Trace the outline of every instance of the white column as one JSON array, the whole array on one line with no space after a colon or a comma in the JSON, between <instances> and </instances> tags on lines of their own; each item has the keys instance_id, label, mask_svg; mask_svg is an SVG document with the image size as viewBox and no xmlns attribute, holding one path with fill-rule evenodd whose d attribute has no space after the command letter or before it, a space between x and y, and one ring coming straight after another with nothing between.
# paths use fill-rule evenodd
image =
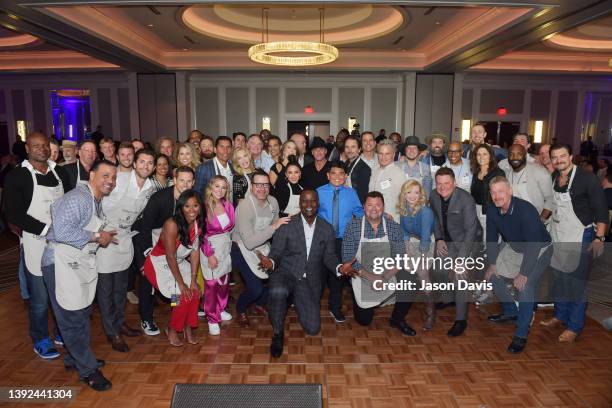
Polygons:
<instances>
[{"instance_id":1,"label":"white column","mask_svg":"<svg viewBox=\"0 0 612 408\"><path fill-rule=\"evenodd\" d=\"M361 130L364 131L368 130L374 132L375 136L377 134L375 130L376 129L372 129L371 115L372 97L371 86L365 86L364 91L364 116ZM332 133L337 133L339 129L337 129Z\"/></svg>"},{"instance_id":2,"label":"white column","mask_svg":"<svg viewBox=\"0 0 612 408\"><path fill-rule=\"evenodd\" d=\"M339 86L332 86L331 103L331 107L332 113L331 111L330 126L330 132L335 133L340 129L341 125L347 118L339 118ZM320 135L324 140L329 135ZM353 129L348 129L349 133ZM311 138L312 141L312 135Z\"/></svg>"},{"instance_id":3,"label":"white column","mask_svg":"<svg viewBox=\"0 0 612 408\"><path fill-rule=\"evenodd\" d=\"M218 118L219 124L218 135L226 135L227 130L226 99L225 86L219 86L218 89Z\"/></svg>"},{"instance_id":4,"label":"white column","mask_svg":"<svg viewBox=\"0 0 612 408\"><path fill-rule=\"evenodd\" d=\"M278 98L278 128L276 131L272 131L273 134L277 134L283 141L287 139L288 135L287 134L287 126L285 112L286 114L286 96L285 87L281 86L278 90L279 93Z\"/></svg>"},{"instance_id":5,"label":"white column","mask_svg":"<svg viewBox=\"0 0 612 408\"><path fill-rule=\"evenodd\" d=\"M462 112L463 81L465 74L461 73L454 73L453 92L452 119L451 128L451 132L450 139L453 141L461 141L461 134Z\"/></svg>"},{"instance_id":6,"label":"white column","mask_svg":"<svg viewBox=\"0 0 612 408\"><path fill-rule=\"evenodd\" d=\"M404 95L404 124L403 133L404 137L414 135L415 127L415 113L416 83L416 72L410 72L403 75Z\"/></svg>"}]
</instances>

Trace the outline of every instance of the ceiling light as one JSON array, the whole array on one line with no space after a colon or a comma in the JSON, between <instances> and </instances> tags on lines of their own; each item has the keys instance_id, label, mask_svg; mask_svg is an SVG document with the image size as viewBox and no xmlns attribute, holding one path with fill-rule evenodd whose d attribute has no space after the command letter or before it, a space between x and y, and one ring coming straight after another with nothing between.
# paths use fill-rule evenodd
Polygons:
<instances>
[{"instance_id":1,"label":"ceiling light","mask_svg":"<svg viewBox=\"0 0 612 408\"><path fill-rule=\"evenodd\" d=\"M290 66L305 66L320 65L330 63L334 61L338 58L339 53L337 48L324 42L324 11L322 7L320 10L320 42L298 41L282 41L270 42L268 31L268 8L262 9L262 43L254 45L248 49L248 57L255 62L269 65ZM295 54L313 54L311 55L297 55ZM278 54L289 54L288 56Z\"/></svg>"},{"instance_id":2,"label":"ceiling light","mask_svg":"<svg viewBox=\"0 0 612 408\"><path fill-rule=\"evenodd\" d=\"M147 27L150 28L154 28L154 24L147 24Z\"/></svg>"}]
</instances>

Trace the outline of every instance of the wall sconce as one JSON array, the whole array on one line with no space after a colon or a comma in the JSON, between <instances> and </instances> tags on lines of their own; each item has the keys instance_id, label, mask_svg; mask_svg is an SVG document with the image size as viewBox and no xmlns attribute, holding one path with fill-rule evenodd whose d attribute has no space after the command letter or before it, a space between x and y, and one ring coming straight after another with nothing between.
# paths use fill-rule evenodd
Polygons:
<instances>
[{"instance_id":1,"label":"wall sconce","mask_svg":"<svg viewBox=\"0 0 612 408\"><path fill-rule=\"evenodd\" d=\"M543 130L543 123L545 123L541 120L537 120L535 121L534 130L534 143L540 143L542 142Z\"/></svg>"},{"instance_id":2,"label":"wall sconce","mask_svg":"<svg viewBox=\"0 0 612 408\"><path fill-rule=\"evenodd\" d=\"M469 141L470 137L471 124L471 120L469 119L464 119L462 120L461 131L461 141Z\"/></svg>"},{"instance_id":3,"label":"wall sconce","mask_svg":"<svg viewBox=\"0 0 612 408\"><path fill-rule=\"evenodd\" d=\"M262 130L265 129L272 131L271 130L271 118L269 117L263 117L262 120Z\"/></svg>"}]
</instances>

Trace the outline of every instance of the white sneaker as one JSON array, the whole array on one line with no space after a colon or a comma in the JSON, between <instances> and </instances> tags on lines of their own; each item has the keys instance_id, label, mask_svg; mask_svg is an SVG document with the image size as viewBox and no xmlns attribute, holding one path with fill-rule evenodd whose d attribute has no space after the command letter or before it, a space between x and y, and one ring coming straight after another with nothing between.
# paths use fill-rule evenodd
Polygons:
<instances>
[{"instance_id":1,"label":"white sneaker","mask_svg":"<svg viewBox=\"0 0 612 408\"><path fill-rule=\"evenodd\" d=\"M204 317L206 316L206 312L203 310L199 310L198 313L198 317Z\"/></svg>"},{"instance_id":2,"label":"white sneaker","mask_svg":"<svg viewBox=\"0 0 612 408\"><path fill-rule=\"evenodd\" d=\"M209 334L212 335L216 336L220 334L220 328L218 324L214 323L209 323L208 326L209 330Z\"/></svg>"},{"instance_id":3,"label":"white sneaker","mask_svg":"<svg viewBox=\"0 0 612 408\"><path fill-rule=\"evenodd\" d=\"M229 313L225 311L222 311L221 314L221 320L224 321L228 321L232 320L233 316Z\"/></svg>"}]
</instances>

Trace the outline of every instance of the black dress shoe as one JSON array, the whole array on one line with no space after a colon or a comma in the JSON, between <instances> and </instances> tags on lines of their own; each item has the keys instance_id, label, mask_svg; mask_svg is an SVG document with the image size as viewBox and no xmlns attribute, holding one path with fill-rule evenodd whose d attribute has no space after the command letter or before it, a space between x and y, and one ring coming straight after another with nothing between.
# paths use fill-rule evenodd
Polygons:
<instances>
[{"instance_id":1,"label":"black dress shoe","mask_svg":"<svg viewBox=\"0 0 612 408\"><path fill-rule=\"evenodd\" d=\"M330 309L330 314L334 319L336 323L344 323L346 320L346 318L344 314L340 311L334 311Z\"/></svg>"},{"instance_id":2,"label":"black dress shoe","mask_svg":"<svg viewBox=\"0 0 612 408\"><path fill-rule=\"evenodd\" d=\"M99 370L95 370L91 375L87 377L82 379L89 386L96 391L104 391L108 390L112 387L112 383L107 379L103 375Z\"/></svg>"},{"instance_id":3,"label":"black dress shoe","mask_svg":"<svg viewBox=\"0 0 612 408\"><path fill-rule=\"evenodd\" d=\"M68 365L65 365L65 370L68 371L76 370L76 365L72 364ZM105 364L105 360L97 359L97 367L98 369L104 366Z\"/></svg>"},{"instance_id":4,"label":"black dress shoe","mask_svg":"<svg viewBox=\"0 0 612 408\"><path fill-rule=\"evenodd\" d=\"M273 335L271 344L270 348L270 352L272 356L272 357L276 358L280 357L283 353L283 344L284 336L281 332L281 334L275 334Z\"/></svg>"},{"instance_id":5,"label":"black dress shoe","mask_svg":"<svg viewBox=\"0 0 612 408\"><path fill-rule=\"evenodd\" d=\"M515 336L514 336L510 345L508 346L507 351L511 353L516 354L521 353L524 349L526 345L528 339Z\"/></svg>"},{"instance_id":6,"label":"black dress shoe","mask_svg":"<svg viewBox=\"0 0 612 408\"><path fill-rule=\"evenodd\" d=\"M436 310L440 310L444 309L448 307L455 306L455 302L439 302L435 304Z\"/></svg>"},{"instance_id":7,"label":"black dress shoe","mask_svg":"<svg viewBox=\"0 0 612 408\"><path fill-rule=\"evenodd\" d=\"M446 334L450 337L456 337L462 335L465 330L467 326L467 322L464 320L456 320L451 328Z\"/></svg>"},{"instance_id":8,"label":"black dress shoe","mask_svg":"<svg viewBox=\"0 0 612 408\"><path fill-rule=\"evenodd\" d=\"M488 316L488 320L491 322L496 323L503 323L513 321L517 321L517 316L511 316L500 314L496 314Z\"/></svg>"},{"instance_id":9,"label":"black dress shoe","mask_svg":"<svg viewBox=\"0 0 612 408\"><path fill-rule=\"evenodd\" d=\"M130 351L128 346L120 335L116 335L114 336L107 336L109 342L110 342L113 349L119 352L126 352Z\"/></svg>"},{"instance_id":10,"label":"black dress shoe","mask_svg":"<svg viewBox=\"0 0 612 408\"><path fill-rule=\"evenodd\" d=\"M390 320L390 326L399 329L404 335L409 336L414 336L416 335L416 331L409 326L406 322L402 321L398 322L393 320Z\"/></svg>"}]
</instances>

